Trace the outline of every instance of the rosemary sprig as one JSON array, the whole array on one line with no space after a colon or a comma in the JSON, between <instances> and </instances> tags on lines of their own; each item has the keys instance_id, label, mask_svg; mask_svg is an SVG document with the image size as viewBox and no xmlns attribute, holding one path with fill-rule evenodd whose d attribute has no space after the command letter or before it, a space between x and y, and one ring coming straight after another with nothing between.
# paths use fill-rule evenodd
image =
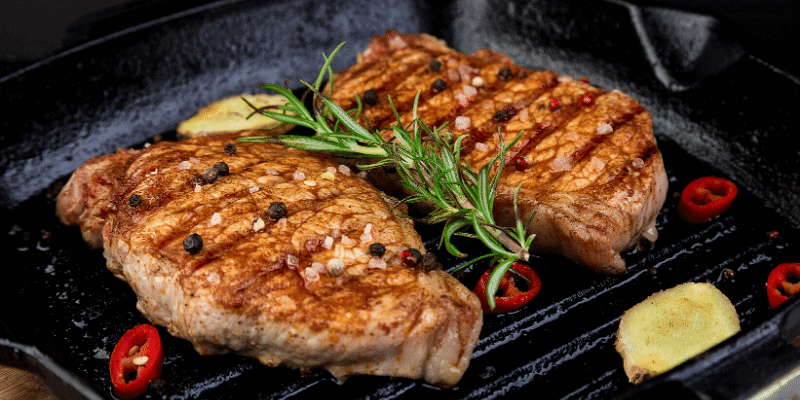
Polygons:
<instances>
[{"instance_id":1,"label":"rosemary sprig","mask_svg":"<svg viewBox=\"0 0 800 400\"><path fill-rule=\"evenodd\" d=\"M492 213L496 189L508 149L521 137L522 131L510 144L501 143L501 149L493 159L476 172L461 156L463 136L453 140L444 125L432 128L417 116L418 92L413 107L413 122L407 127L401 126L399 116L390 97L389 101L398 123L391 127L395 138L388 142L376 131L369 131L355 121L361 110L361 100L356 95L357 107L347 112L321 93L321 86L326 75L332 83L333 75L330 62L345 43L341 43L328 57L323 54L325 61L314 84L301 81L313 95L314 115L307 110L302 100L297 98L290 89L275 84L261 84L262 88L276 92L288 99L285 104L268 108L257 108L248 102L254 111L282 122L307 127L317 132L315 136L285 135L274 137L246 137L238 140L250 142L269 142L306 150L330 152L351 157L370 157L378 160L369 164L358 164L361 169L366 170L386 166L395 166L403 185L414 194L402 201L409 203L428 202L436 208L421 220L426 223L445 222L439 245L455 256L468 257L450 242L454 235L476 237L489 249L489 253L472 259L457 269L462 269L478 261L490 258L492 264L498 265L491 274L487 287L487 300L492 309L495 304L494 298L501 280L513 262L529 258L528 248L536 235L526 235L526 224L522 223L517 206L518 187L514 197L516 224L512 228L497 226Z\"/></svg>"}]
</instances>

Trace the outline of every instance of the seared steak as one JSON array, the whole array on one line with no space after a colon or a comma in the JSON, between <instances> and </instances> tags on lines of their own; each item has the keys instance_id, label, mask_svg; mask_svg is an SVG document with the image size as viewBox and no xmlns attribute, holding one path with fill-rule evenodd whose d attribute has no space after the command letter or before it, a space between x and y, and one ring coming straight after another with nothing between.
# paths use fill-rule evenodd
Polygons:
<instances>
[{"instance_id":1,"label":"seared steak","mask_svg":"<svg viewBox=\"0 0 800 400\"><path fill-rule=\"evenodd\" d=\"M57 213L64 224L78 224L90 246L103 247L108 269L131 286L138 297L137 307L152 323L166 326L171 334L189 340L201 355L233 352L258 358L263 364L307 369L321 366L340 379L357 373L419 378L440 386L455 385L467 367L482 324L481 306L476 296L447 273L438 270L426 272L403 265L400 252L409 248L425 249L410 220L397 217L381 192L327 156L272 145L239 143L229 136L196 138L181 142L162 142L141 150L123 150L86 161L72 176L57 199ZM368 249L372 243L382 243L386 254ZM216 176L207 170L219 161Z\"/></svg>"},{"instance_id":2,"label":"seared steak","mask_svg":"<svg viewBox=\"0 0 800 400\"><path fill-rule=\"evenodd\" d=\"M397 122L387 97L391 97L403 125L411 122L415 96L420 93L418 116L430 127L446 123L455 137L468 134L462 154L473 168L479 168L497 154L500 138L507 144L523 131L522 138L509 152L498 189L495 213L499 223L510 224L514 221L513 194L518 185L522 184L519 201L524 220L536 212L528 232L537 234L531 250L559 253L598 272L613 274L625 272L625 263L619 253L636 245L643 235L651 241L656 238L655 219L666 198L667 180L662 158L653 134L650 114L634 99L618 91L605 91L578 80L549 71L530 70L514 64L508 56L489 50L479 50L470 56L448 48L444 42L425 34L400 34L390 31L384 36L376 36L365 51L357 56L357 64L334 75L332 100L347 110L357 107L355 96L362 96L364 107L358 122L371 129L384 129ZM391 189L392 179L383 179L375 173L374 183L385 190ZM386 128L381 132L387 140L391 139L392 131Z\"/></svg>"}]
</instances>

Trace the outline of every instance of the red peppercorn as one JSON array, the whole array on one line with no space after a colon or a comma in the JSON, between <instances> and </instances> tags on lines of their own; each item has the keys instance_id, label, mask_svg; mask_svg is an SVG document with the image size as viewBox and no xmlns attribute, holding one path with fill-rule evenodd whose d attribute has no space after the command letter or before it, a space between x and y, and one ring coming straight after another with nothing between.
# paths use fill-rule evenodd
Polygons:
<instances>
[{"instance_id":1,"label":"red peppercorn","mask_svg":"<svg viewBox=\"0 0 800 400\"><path fill-rule=\"evenodd\" d=\"M522 172L526 171L530 168L530 164L526 157L524 156L518 156L514 158L514 164L517 171Z\"/></svg>"},{"instance_id":2,"label":"red peppercorn","mask_svg":"<svg viewBox=\"0 0 800 400\"><path fill-rule=\"evenodd\" d=\"M595 100L593 95L587 93L587 94L584 95L582 99L582 102L585 106L590 107L594 105Z\"/></svg>"},{"instance_id":3,"label":"red peppercorn","mask_svg":"<svg viewBox=\"0 0 800 400\"><path fill-rule=\"evenodd\" d=\"M401 256L403 262L408 268L413 268L421 261L422 255L420 251L411 247L410 249L402 251Z\"/></svg>"},{"instance_id":4,"label":"red peppercorn","mask_svg":"<svg viewBox=\"0 0 800 400\"><path fill-rule=\"evenodd\" d=\"M560 106L561 105L560 101L556 98L552 98L549 104L550 109L553 111L557 110Z\"/></svg>"}]
</instances>

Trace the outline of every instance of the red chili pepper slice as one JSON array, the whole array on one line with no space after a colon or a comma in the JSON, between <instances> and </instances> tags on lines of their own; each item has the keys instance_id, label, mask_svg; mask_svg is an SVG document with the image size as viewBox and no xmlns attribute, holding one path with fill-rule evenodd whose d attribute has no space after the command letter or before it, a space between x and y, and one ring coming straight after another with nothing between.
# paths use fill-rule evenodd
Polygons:
<instances>
[{"instance_id":1,"label":"red chili pepper slice","mask_svg":"<svg viewBox=\"0 0 800 400\"><path fill-rule=\"evenodd\" d=\"M769 305L773 310L792 297L800 291L800 263L782 263L772 270L768 277L767 284L767 293Z\"/></svg>"},{"instance_id":2,"label":"red chili pepper slice","mask_svg":"<svg viewBox=\"0 0 800 400\"><path fill-rule=\"evenodd\" d=\"M487 298L486 289L492 269L487 270L481 277L474 289L480 300L485 313L496 314L512 311L520 308L532 300L539 292L541 288L541 281L537 274L530 268L526 265L514 262L510 267L528 281L526 291L521 291L515 284L515 277L510 271L505 274L500 283L498 293L502 292L502 296L496 296L494 310L490 309Z\"/></svg>"},{"instance_id":3,"label":"red chili pepper slice","mask_svg":"<svg viewBox=\"0 0 800 400\"><path fill-rule=\"evenodd\" d=\"M738 188L734 183L724 178L710 176L697 179L689 183L683 191L681 195L678 210L679 214L686 220L691 223L701 223L706 222L726 211L730 206L738 193Z\"/></svg>"},{"instance_id":4,"label":"red chili pepper slice","mask_svg":"<svg viewBox=\"0 0 800 400\"><path fill-rule=\"evenodd\" d=\"M157 330L153 325L142 324L135 327L126 332L115 346L110 359L110 373L112 385L116 396L122 399L130 399L145 393L151 381L158 379L162 369L164 357L161 341Z\"/></svg>"}]
</instances>

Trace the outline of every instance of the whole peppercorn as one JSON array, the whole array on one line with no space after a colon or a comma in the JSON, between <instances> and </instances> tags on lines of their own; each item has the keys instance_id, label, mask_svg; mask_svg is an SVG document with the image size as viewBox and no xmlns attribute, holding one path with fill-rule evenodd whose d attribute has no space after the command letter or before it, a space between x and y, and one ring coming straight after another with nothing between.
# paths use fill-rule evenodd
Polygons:
<instances>
[{"instance_id":1,"label":"whole peppercorn","mask_svg":"<svg viewBox=\"0 0 800 400\"><path fill-rule=\"evenodd\" d=\"M418 249L411 248L403 251L401 255L403 263L408 267L412 268L416 266L420 262L422 255Z\"/></svg>"},{"instance_id":2,"label":"whole peppercorn","mask_svg":"<svg viewBox=\"0 0 800 400\"><path fill-rule=\"evenodd\" d=\"M498 72L498 77L502 80L506 80L510 79L512 75L512 71L511 70L508 66L503 66Z\"/></svg>"},{"instance_id":3,"label":"whole peppercorn","mask_svg":"<svg viewBox=\"0 0 800 400\"><path fill-rule=\"evenodd\" d=\"M520 172L524 172L528 170L530 168L530 164L526 156L516 156L513 160L514 166L515 164L515 169Z\"/></svg>"},{"instance_id":4,"label":"whole peppercorn","mask_svg":"<svg viewBox=\"0 0 800 400\"><path fill-rule=\"evenodd\" d=\"M441 268L441 262L440 264L437 257L434 253L425 253L422 257L420 264L423 270L429 272Z\"/></svg>"},{"instance_id":5,"label":"whole peppercorn","mask_svg":"<svg viewBox=\"0 0 800 400\"><path fill-rule=\"evenodd\" d=\"M189 184L193 187L199 185L204 185L208 182L204 179L202 175L195 173L193 174L192 174L189 180Z\"/></svg>"},{"instance_id":6,"label":"whole peppercorn","mask_svg":"<svg viewBox=\"0 0 800 400\"><path fill-rule=\"evenodd\" d=\"M369 252L371 256L376 257L383 257L386 251L385 246L381 243L379 243L375 242L377 243L372 243L369 247Z\"/></svg>"},{"instance_id":7,"label":"whole peppercorn","mask_svg":"<svg viewBox=\"0 0 800 400\"><path fill-rule=\"evenodd\" d=\"M230 142L224 146L224 150L227 155L235 155L237 150L237 149L234 143L230 143Z\"/></svg>"},{"instance_id":8,"label":"whole peppercorn","mask_svg":"<svg viewBox=\"0 0 800 400\"><path fill-rule=\"evenodd\" d=\"M207 168L203 173L203 179L208 183L213 183L218 177L218 171L214 168Z\"/></svg>"},{"instance_id":9,"label":"whole peppercorn","mask_svg":"<svg viewBox=\"0 0 800 400\"><path fill-rule=\"evenodd\" d=\"M582 102L585 106L589 107L593 106L595 101L594 97L590 94L586 93L582 98Z\"/></svg>"},{"instance_id":10,"label":"whole peppercorn","mask_svg":"<svg viewBox=\"0 0 800 400\"><path fill-rule=\"evenodd\" d=\"M276 221L283 218L287 215L287 209L286 205L282 202L274 202L269 205L267 212L269 218Z\"/></svg>"},{"instance_id":11,"label":"whole peppercorn","mask_svg":"<svg viewBox=\"0 0 800 400\"><path fill-rule=\"evenodd\" d=\"M142 203L142 199L141 195L137 194L133 194L128 198L128 203L131 208L135 208L139 207Z\"/></svg>"},{"instance_id":12,"label":"whole peppercorn","mask_svg":"<svg viewBox=\"0 0 800 400\"><path fill-rule=\"evenodd\" d=\"M430 60L429 67L431 72L436 73L440 72L442 64L439 60Z\"/></svg>"},{"instance_id":13,"label":"whole peppercorn","mask_svg":"<svg viewBox=\"0 0 800 400\"><path fill-rule=\"evenodd\" d=\"M213 166L212 168L216 170L219 177L220 176L225 176L229 175L229 167L227 163L223 162L216 162Z\"/></svg>"},{"instance_id":14,"label":"whole peppercorn","mask_svg":"<svg viewBox=\"0 0 800 400\"><path fill-rule=\"evenodd\" d=\"M363 97L366 104L373 106L377 104L379 100L377 93L373 89L369 89L364 92Z\"/></svg>"},{"instance_id":15,"label":"whole peppercorn","mask_svg":"<svg viewBox=\"0 0 800 400\"><path fill-rule=\"evenodd\" d=\"M194 255L198 253L202 250L203 245L203 241L201 236L196 233L192 233L186 237L183 243L184 249L190 254Z\"/></svg>"},{"instance_id":16,"label":"whole peppercorn","mask_svg":"<svg viewBox=\"0 0 800 400\"><path fill-rule=\"evenodd\" d=\"M447 87L447 85L445 81L441 79L436 79L433 83L431 87L431 90L436 93L444 91Z\"/></svg>"},{"instance_id":17,"label":"whole peppercorn","mask_svg":"<svg viewBox=\"0 0 800 400\"><path fill-rule=\"evenodd\" d=\"M501 109L496 112L493 118L496 122L502 122L506 121L515 115L516 111L511 105L507 105Z\"/></svg>"}]
</instances>

